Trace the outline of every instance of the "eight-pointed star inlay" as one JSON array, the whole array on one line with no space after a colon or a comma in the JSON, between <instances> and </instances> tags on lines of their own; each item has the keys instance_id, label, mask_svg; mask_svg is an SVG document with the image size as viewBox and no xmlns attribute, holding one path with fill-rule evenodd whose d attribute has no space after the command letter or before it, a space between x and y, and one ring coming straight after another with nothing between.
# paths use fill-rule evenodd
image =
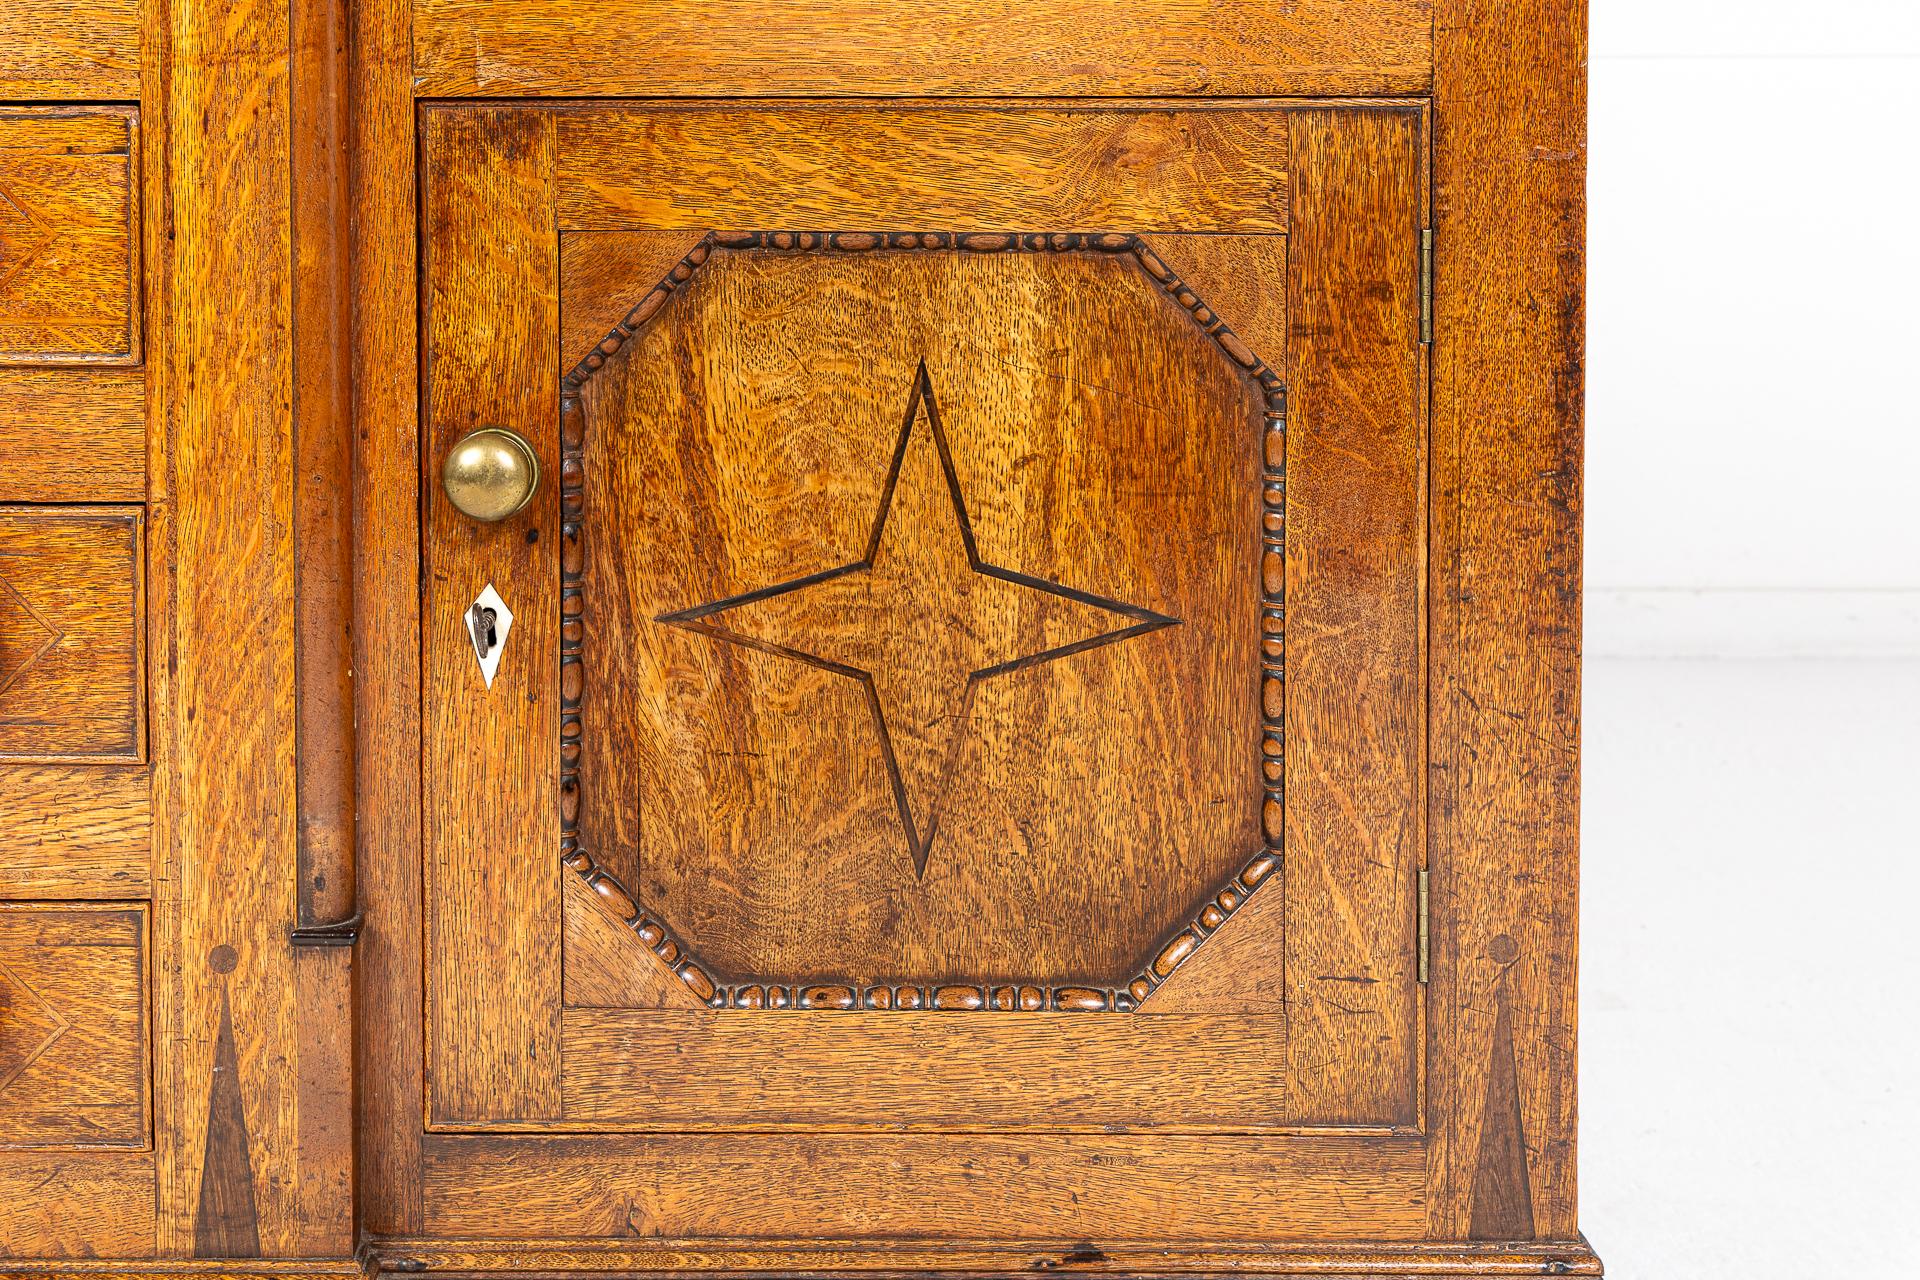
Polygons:
<instances>
[{"instance_id":1,"label":"eight-pointed star inlay","mask_svg":"<svg viewBox=\"0 0 1920 1280\"><path fill-rule=\"evenodd\" d=\"M986 562L979 552L925 362L920 363L863 556L850 563L660 616L655 620L856 680L864 693L915 873L923 877L938 827L942 800L965 739L975 691L980 684L1178 623L1179 619Z\"/></svg>"}]
</instances>

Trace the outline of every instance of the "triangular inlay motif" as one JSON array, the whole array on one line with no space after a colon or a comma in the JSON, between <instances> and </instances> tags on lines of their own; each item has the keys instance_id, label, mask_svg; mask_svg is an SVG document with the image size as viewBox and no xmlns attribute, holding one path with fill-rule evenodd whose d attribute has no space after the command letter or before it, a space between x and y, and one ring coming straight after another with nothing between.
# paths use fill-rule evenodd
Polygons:
<instances>
[{"instance_id":1,"label":"triangular inlay motif","mask_svg":"<svg viewBox=\"0 0 1920 1280\"><path fill-rule=\"evenodd\" d=\"M61 639L62 633L35 610L4 579L0 579L0 692L10 687L19 676L31 667Z\"/></svg>"},{"instance_id":2,"label":"triangular inlay motif","mask_svg":"<svg viewBox=\"0 0 1920 1280\"><path fill-rule=\"evenodd\" d=\"M70 1029L70 1023L12 971L0 964L0 1092L4 1092Z\"/></svg>"}]
</instances>

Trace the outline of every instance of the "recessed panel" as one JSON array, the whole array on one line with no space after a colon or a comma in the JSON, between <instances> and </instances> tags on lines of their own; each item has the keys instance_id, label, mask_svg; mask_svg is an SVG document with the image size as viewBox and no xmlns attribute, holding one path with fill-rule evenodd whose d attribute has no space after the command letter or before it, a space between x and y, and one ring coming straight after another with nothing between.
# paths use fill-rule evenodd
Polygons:
<instances>
[{"instance_id":1,"label":"recessed panel","mask_svg":"<svg viewBox=\"0 0 1920 1280\"><path fill-rule=\"evenodd\" d=\"M706 240L583 366L563 434L578 517L564 588L580 621L562 693L579 695L563 737L574 839L707 974L723 998L753 1003L762 987L789 985L827 1001L937 1003L949 988L1005 1000L1129 1007L1168 939L1270 867L1262 822L1263 441L1278 382L1147 247L1127 236L733 235Z\"/></svg>"}]
</instances>

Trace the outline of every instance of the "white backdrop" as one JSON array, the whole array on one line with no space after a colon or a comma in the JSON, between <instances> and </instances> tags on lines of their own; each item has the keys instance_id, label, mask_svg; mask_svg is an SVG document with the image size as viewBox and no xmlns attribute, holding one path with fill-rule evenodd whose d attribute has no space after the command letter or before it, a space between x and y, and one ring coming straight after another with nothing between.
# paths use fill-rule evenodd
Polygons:
<instances>
[{"instance_id":1,"label":"white backdrop","mask_svg":"<svg viewBox=\"0 0 1920 1280\"><path fill-rule=\"evenodd\" d=\"M1920 1201L1920 821L1920 321L1920 0L1592 0L1587 615L1582 846L1581 1219L1616 1280L1809 1280L1900 1273Z\"/></svg>"},{"instance_id":2,"label":"white backdrop","mask_svg":"<svg viewBox=\"0 0 1920 1280\"><path fill-rule=\"evenodd\" d=\"M1915 0L1592 0L1587 571L1589 652L1598 655L1920 653L1920 203L1920 3Z\"/></svg>"}]
</instances>

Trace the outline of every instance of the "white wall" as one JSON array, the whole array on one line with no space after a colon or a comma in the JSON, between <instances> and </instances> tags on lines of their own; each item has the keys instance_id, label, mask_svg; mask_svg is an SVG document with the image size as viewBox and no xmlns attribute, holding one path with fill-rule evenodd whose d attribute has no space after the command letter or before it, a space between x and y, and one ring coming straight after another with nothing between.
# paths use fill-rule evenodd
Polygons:
<instances>
[{"instance_id":1,"label":"white wall","mask_svg":"<svg viewBox=\"0 0 1920 1280\"><path fill-rule=\"evenodd\" d=\"M1592 0L1587 568L1588 652L1594 656L1920 655L1920 110L1920 3L1915 0L1666 0Z\"/></svg>"}]
</instances>

